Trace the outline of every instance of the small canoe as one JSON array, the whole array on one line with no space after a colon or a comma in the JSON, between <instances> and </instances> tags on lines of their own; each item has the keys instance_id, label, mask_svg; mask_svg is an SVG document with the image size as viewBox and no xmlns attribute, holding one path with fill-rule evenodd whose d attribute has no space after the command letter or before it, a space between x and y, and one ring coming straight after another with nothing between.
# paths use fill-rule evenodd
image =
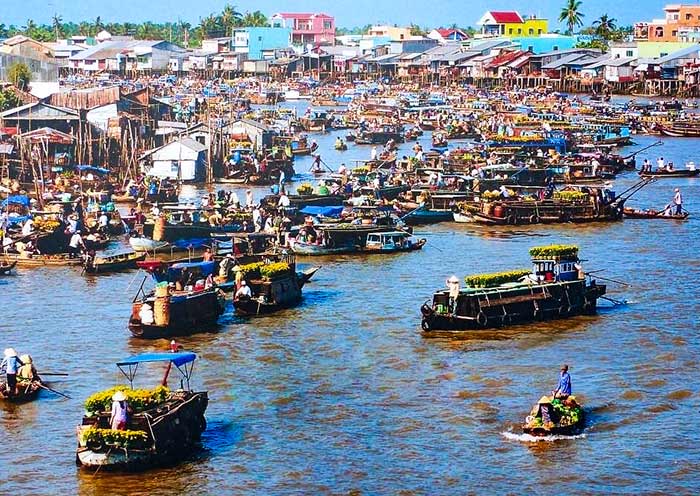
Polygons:
<instances>
[{"instance_id":1,"label":"small canoe","mask_svg":"<svg viewBox=\"0 0 700 496\"><path fill-rule=\"evenodd\" d=\"M578 404L574 396L570 396L566 399L554 398L550 396L543 396L534 406L522 427L523 433L538 437L557 435L569 436L578 434L583 431L585 424L584 411L582 405Z\"/></svg>"},{"instance_id":2,"label":"small canoe","mask_svg":"<svg viewBox=\"0 0 700 496\"><path fill-rule=\"evenodd\" d=\"M7 254L4 258L10 263L14 263L20 267L42 267L65 266L75 266L82 265L83 261L81 257L76 257L72 258L67 254L45 255L39 255L23 256L16 254Z\"/></svg>"},{"instance_id":3,"label":"small canoe","mask_svg":"<svg viewBox=\"0 0 700 496\"><path fill-rule=\"evenodd\" d=\"M42 388L42 384L41 380L36 379L28 382L18 381L17 388L19 394L13 395L9 395L7 392L7 384L4 382L0 382L0 400L15 403L22 403L31 401L35 399Z\"/></svg>"},{"instance_id":4,"label":"small canoe","mask_svg":"<svg viewBox=\"0 0 700 496\"><path fill-rule=\"evenodd\" d=\"M623 212L626 218L639 219L653 219L676 220L686 220L689 216L689 212L684 212L679 215L674 214L670 215L665 215L664 211L648 210L641 210L630 208L625 208Z\"/></svg>"},{"instance_id":5,"label":"small canoe","mask_svg":"<svg viewBox=\"0 0 700 496\"><path fill-rule=\"evenodd\" d=\"M87 273L104 273L127 269L136 268L139 261L144 261L147 255L144 251L139 253L131 250L113 250L113 251L98 253L91 257L86 257L84 266Z\"/></svg>"}]
</instances>

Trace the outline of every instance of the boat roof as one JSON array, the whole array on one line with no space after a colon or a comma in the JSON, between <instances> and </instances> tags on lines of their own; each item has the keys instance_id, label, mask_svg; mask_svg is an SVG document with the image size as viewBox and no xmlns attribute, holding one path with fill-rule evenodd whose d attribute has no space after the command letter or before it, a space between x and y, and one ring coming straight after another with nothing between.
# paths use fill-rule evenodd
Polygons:
<instances>
[{"instance_id":1,"label":"boat roof","mask_svg":"<svg viewBox=\"0 0 700 496\"><path fill-rule=\"evenodd\" d=\"M141 363L156 362L173 362L177 367L192 362L196 359L196 354L191 352L178 352L176 353L145 353L128 358L122 362L118 362L117 366L123 366L136 365Z\"/></svg>"}]
</instances>

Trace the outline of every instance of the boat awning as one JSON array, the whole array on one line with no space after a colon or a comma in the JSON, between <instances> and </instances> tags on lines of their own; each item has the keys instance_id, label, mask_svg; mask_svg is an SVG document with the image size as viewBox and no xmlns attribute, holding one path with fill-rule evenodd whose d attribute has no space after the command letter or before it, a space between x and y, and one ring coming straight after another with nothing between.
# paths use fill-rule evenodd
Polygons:
<instances>
[{"instance_id":1,"label":"boat awning","mask_svg":"<svg viewBox=\"0 0 700 496\"><path fill-rule=\"evenodd\" d=\"M179 352L177 353L147 353L138 355L128 358L122 362L118 362L117 366L121 367L124 366L137 365L141 363L158 362L171 362L179 367L180 366L192 362L196 359L196 354L191 352Z\"/></svg>"},{"instance_id":2,"label":"boat awning","mask_svg":"<svg viewBox=\"0 0 700 496\"><path fill-rule=\"evenodd\" d=\"M109 170L104 168L96 167L89 165L76 165L75 167L78 171L82 172L86 172L98 174L103 175L109 174L110 172Z\"/></svg>"},{"instance_id":3,"label":"boat awning","mask_svg":"<svg viewBox=\"0 0 700 496\"><path fill-rule=\"evenodd\" d=\"M316 216L332 217L336 217L340 215L345 208L342 206L307 206L300 211L300 212L307 215Z\"/></svg>"}]
</instances>

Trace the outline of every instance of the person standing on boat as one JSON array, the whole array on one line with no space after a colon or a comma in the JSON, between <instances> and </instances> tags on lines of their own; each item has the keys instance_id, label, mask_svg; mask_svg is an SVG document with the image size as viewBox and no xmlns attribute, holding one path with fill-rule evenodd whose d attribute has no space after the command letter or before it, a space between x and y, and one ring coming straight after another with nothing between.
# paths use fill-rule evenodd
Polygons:
<instances>
[{"instance_id":1,"label":"person standing on boat","mask_svg":"<svg viewBox=\"0 0 700 496\"><path fill-rule=\"evenodd\" d=\"M123 391L118 391L112 395L112 403L110 421L111 428L114 430L126 430L126 428L128 417L128 408L129 408L126 396Z\"/></svg>"},{"instance_id":2,"label":"person standing on boat","mask_svg":"<svg viewBox=\"0 0 700 496\"><path fill-rule=\"evenodd\" d=\"M8 395L12 396L16 395L17 374L20 367L24 365L24 364L17 355L16 351L12 348L8 348L4 350L4 358L0 364L0 370L5 369L6 377L6 390Z\"/></svg>"},{"instance_id":3,"label":"person standing on boat","mask_svg":"<svg viewBox=\"0 0 700 496\"><path fill-rule=\"evenodd\" d=\"M85 249L85 245L79 229L71 237L69 243L69 258L75 258L81 251Z\"/></svg>"},{"instance_id":4,"label":"person standing on boat","mask_svg":"<svg viewBox=\"0 0 700 496\"><path fill-rule=\"evenodd\" d=\"M377 158L377 147L375 146L373 146L371 150L371 153L370 160L375 161Z\"/></svg>"},{"instance_id":5,"label":"person standing on boat","mask_svg":"<svg viewBox=\"0 0 700 496\"><path fill-rule=\"evenodd\" d=\"M675 215L682 215L683 208L682 207L682 196L679 188L675 188L674 193L673 204L675 207Z\"/></svg>"},{"instance_id":6,"label":"person standing on boat","mask_svg":"<svg viewBox=\"0 0 700 496\"><path fill-rule=\"evenodd\" d=\"M459 280L454 274L445 282L448 288L449 296L449 309L451 314L455 316L457 309L457 301L459 296L460 290L460 285Z\"/></svg>"},{"instance_id":7,"label":"person standing on boat","mask_svg":"<svg viewBox=\"0 0 700 496\"><path fill-rule=\"evenodd\" d=\"M554 398L566 399L570 396L572 391L571 378L568 372L568 365L564 364L561 368L559 382L556 390L552 394Z\"/></svg>"}]
</instances>

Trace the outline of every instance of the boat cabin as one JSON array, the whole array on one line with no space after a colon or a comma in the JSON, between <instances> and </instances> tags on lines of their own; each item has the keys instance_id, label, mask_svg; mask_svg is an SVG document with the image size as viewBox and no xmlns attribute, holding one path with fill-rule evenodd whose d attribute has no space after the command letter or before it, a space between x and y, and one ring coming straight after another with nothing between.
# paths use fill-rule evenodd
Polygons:
<instances>
[{"instance_id":1,"label":"boat cabin","mask_svg":"<svg viewBox=\"0 0 700 496\"><path fill-rule=\"evenodd\" d=\"M375 249L399 249L404 248L411 244L410 241L410 234L404 232L394 231L392 232L385 232L368 234L366 244L366 248L370 250Z\"/></svg>"},{"instance_id":2,"label":"boat cabin","mask_svg":"<svg viewBox=\"0 0 700 496\"><path fill-rule=\"evenodd\" d=\"M538 281L547 282L558 282L573 281L579 279L580 266L576 257L571 258L560 259L550 258L540 258L532 260L533 266L533 275Z\"/></svg>"}]
</instances>

